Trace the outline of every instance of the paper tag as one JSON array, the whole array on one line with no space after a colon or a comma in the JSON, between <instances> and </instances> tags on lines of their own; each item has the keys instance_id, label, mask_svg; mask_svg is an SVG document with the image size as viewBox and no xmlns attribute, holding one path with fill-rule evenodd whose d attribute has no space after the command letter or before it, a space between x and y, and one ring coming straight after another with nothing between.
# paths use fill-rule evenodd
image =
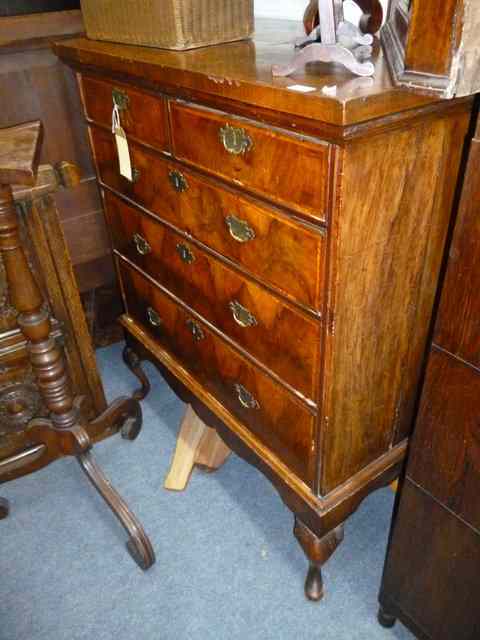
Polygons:
<instances>
[{"instance_id":1,"label":"paper tag","mask_svg":"<svg viewBox=\"0 0 480 640\"><path fill-rule=\"evenodd\" d=\"M303 93L307 93L318 90L316 89L318 88L305 85L295 84L297 85L291 85L287 87L287 89L298 92Z\"/></svg>"},{"instance_id":2,"label":"paper tag","mask_svg":"<svg viewBox=\"0 0 480 640\"><path fill-rule=\"evenodd\" d=\"M121 126L117 126L114 132L118 158L119 162L119 170L121 175L131 181L133 181L133 175L131 162L128 143L126 135L122 127Z\"/></svg>"}]
</instances>

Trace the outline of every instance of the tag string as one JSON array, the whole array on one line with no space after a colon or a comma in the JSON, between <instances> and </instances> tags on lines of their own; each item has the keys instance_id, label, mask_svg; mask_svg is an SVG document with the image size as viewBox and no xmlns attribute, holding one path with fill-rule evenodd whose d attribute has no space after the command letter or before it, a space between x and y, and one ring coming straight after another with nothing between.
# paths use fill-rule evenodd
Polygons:
<instances>
[{"instance_id":1,"label":"tag string","mask_svg":"<svg viewBox=\"0 0 480 640\"><path fill-rule=\"evenodd\" d=\"M114 105L112 113L112 133L116 133L114 132L121 126L120 115L118 105L114 104Z\"/></svg>"}]
</instances>

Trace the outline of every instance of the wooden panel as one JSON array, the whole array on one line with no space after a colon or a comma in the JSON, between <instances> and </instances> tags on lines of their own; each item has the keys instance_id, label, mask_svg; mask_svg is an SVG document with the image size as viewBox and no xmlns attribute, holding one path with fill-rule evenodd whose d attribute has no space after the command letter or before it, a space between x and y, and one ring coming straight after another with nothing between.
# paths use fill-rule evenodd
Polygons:
<instances>
[{"instance_id":1,"label":"wooden panel","mask_svg":"<svg viewBox=\"0 0 480 640\"><path fill-rule=\"evenodd\" d=\"M480 635L480 621L478 605L478 594L480 590L480 553L479 534L463 523L419 489L406 482L403 491L400 507L395 524L380 597L380 601L388 613L398 616L414 631L418 638L433 640L476 640Z\"/></svg>"},{"instance_id":2,"label":"wooden panel","mask_svg":"<svg viewBox=\"0 0 480 640\"><path fill-rule=\"evenodd\" d=\"M450 509L480 530L480 503L478 498L480 485L480 426L479 419L480 373L443 353L433 350L430 357L420 410L417 421L408 471L409 476Z\"/></svg>"},{"instance_id":3,"label":"wooden panel","mask_svg":"<svg viewBox=\"0 0 480 640\"><path fill-rule=\"evenodd\" d=\"M457 116L374 138L368 143L353 143L345 152L343 163L338 169L340 180L333 231L337 238L333 250L331 319L328 323L324 416L325 434L322 467L323 471L322 490L325 494L387 450L393 442L400 442L409 433L439 270L450 214L463 137L467 127L467 116Z\"/></svg>"},{"instance_id":4,"label":"wooden panel","mask_svg":"<svg viewBox=\"0 0 480 640\"><path fill-rule=\"evenodd\" d=\"M455 17L458 13L458 20L461 20L462 5L458 0L444 0L440 3L436 0L423 0L419 2L414 0L407 42L405 65L407 69L439 75L449 75L450 67L455 40Z\"/></svg>"},{"instance_id":5,"label":"wooden panel","mask_svg":"<svg viewBox=\"0 0 480 640\"><path fill-rule=\"evenodd\" d=\"M460 210L455 229L454 237L450 252L448 265L435 333L435 342L444 348L480 368L480 298L478 294L480 286L480 131L470 148L468 165L462 192Z\"/></svg>"},{"instance_id":6,"label":"wooden panel","mask_svg":"<svg viewBox=\"0 0 480 640\"><path fill-rule=\"evenodd\" d=\"M224 189L176 164L164 160L154 153L135 145L130 146L133 165L140 170L140 178L134 185L119 174L116 152L111 135L102 130L92 127L91 132L99 174L103 182L243 267L260 279L289 297L318 310L322 310L324 289L325 232L307 227L234 191ZM248 224L255 234L254 240L242 243L230 236L226 221L228 215L233 215ZM183 193L176 192L169 179L169 171L181 171L189 188Z\"/></svg>"},{"instance_id":7,"label":"wooden panel","mask_svg":"<svg viewBox=\"0 0 480 640\"><path fill-rule=\"evenodd\" d=\"M154 337L156 341L194 375L202 386L216 397L232 414L238 418L303 480L309 481L309 460L312 443L314 417L291 395L269 377L251 364L209 331L202 323L196 322L204 337L199 340L194 338L187 324L193 318L141 275L120 264L121 277L126 295L128 313ZM235 384L240 384L253 395L258 403L258 408L245 409L239 401ZM160 315L161 325L158 329L149 324L147 310L150 306Z\"/></svg>"},{"instance_id":8,"label":"wooden panel","mask_svg":"<svg viewBox=\"0 0 480 640\"><path fill-rule=\"evenodd\" d=\"M250 121L239 119L227 114L171 102L172 147L175 156L262 195L267 196L278 204L285 205L321 221L326 220L329 177L329 145L323 143L256 126ZM237 154L227 152L220 138L220 130L227 125L242 130L250 139L250 148L243 153Z\"/></svg>"},{"instance_id":9,"label":"wooden panel","mask_svg":"<svg viewBox=\"0 0 480 640\"><path fill-rule=\"evenodd\" d=\"M240 275L149 216L129 206L113 195L106 193L106 207L110 230L115 248L245 349L307 398L315 399L318 376L318 364L321 329L320 322L309 318L251 281ZM253 315L257 324L253 326L240 326L235 320L229 305L237 301ZM147 241L151 249L150 253L141 256L134 242L135 233ZM188 251L191 263L183 261L178 250L179 246Z\"/></svg>"},{"instance_id":10,"label":"wooden panel","mask_svg":"<svg viewBox=\"0 0 480 640\"><path fill-rule=\"evenodd\" d=\"M128 104L125 109L120 110L121 125L130 139L144 142L160 150L168 150L168 127L166 115L166 104L163 97L150 94L121 83L101 80L83 75L82 80L83 98L87 117L96 122L111 128L113 104L112 91L116 90L127 96Z\"/></svg>"}]
</instances>

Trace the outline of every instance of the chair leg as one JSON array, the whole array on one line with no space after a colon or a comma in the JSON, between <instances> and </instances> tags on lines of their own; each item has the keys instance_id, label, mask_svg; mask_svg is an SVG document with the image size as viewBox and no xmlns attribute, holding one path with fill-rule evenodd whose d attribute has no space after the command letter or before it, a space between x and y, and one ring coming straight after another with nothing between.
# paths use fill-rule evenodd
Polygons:
<instances>
[{"instance_id":1,"label":"chair leg","mask_svg":"<svg viewBox=\"0 0 480 640\"><path fill-rule=\"evenodd\" d=\"M95 460L90 449L76 456L82 469L96 490L100 494L127 532L129 539L126 544L128 551L137 564L145 571L155 563L155 554L150 542L142 526L123 499L111 484Z\"/></svg>"},{"instance_id":2,"label":"chair leg","mask_svg":"<svg viewBox=\"0 0 480 640\"><path fill-rule=\"evenodd\" d=\"M9 502L5 499L0 497L0 520L2 519L6 519L9 514Z\"/></svg>"}]
</instances>

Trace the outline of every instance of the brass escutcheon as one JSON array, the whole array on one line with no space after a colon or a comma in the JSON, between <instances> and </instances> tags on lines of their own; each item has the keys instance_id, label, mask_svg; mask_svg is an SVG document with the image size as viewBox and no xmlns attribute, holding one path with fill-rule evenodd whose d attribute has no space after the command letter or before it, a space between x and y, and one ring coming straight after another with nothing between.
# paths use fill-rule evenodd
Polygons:
<instances>
[{"instance_id":1,"label":"brass escutcheon","mask_svg":"<svg viewBox=\"0 0 480 640\"><path fill-rule=\"evenodd\" d=\"M176 245L177 254L178 253L182 261L186 263L186 264L190 264L194 262L195 258L194 254L191 252L187 245L183 244L184 243L180 243Z\"/></svg>"},{"instance_id":2,"label":"brass escutcheon","mask_svg":"<svg viewBox=\"0 0 480 640\"><path fill-rule=\"evenodd\" d=\"M235 388L237 395L239 401L242 406L248 409L259 409L260 405L253 395L242 385L236 382Z\"/></svg>"},{"instance_id":3,"label":"brass escutcheon","mask_svg":"<svg viewBox=\"0 0 480 640\"><path fill-rule=\"evenodd\" d=\"M129 106L129 96L123 91L119 89L115 88L112 91L112 100L115 106L120 110L126 110Z\"/></svg>"},{"instance_id":4,"label":"brass escutcheon","mask_svg":"<svg viewBox=\"0 0 480 640\"><path fill-rule=\"evenodd\" d=\"M184 175L180 172L176 170L169 171L169 178L170 182L175 190L180 193L185 192L188 188L188 183Z\"/></svg>"},{"instance_id":5,"label":"brass escutcheon","mask_svg":"<svg viewBox=\"0 0 480 640\"><path fill-rule=\"evenodd\" d=\"M228 227L230 235L237 241L243 243L253 240L255 237L255 231L249 226L247 222L238 218L234 215L229 215L224 219Z\"/></svg>"},{"instance_id":6,"label":"brass escutcheon","mask_svg":"<svg viewBox=\"0 0 480 640\"><path fill-rule=\"evenodd\" d=\"M133 240L135 244L137 252L141 255L148 255L151 251L151 247L145 238L136 232L133 237Z\"/></svg>"},{"instance_id":7,"label":"brass escutcheon","mask_svg":"<svg viewBox=\"0 0 480 640\"><path fill-rule=\"evenodd\" d=\"M248 309L241 305L238 301L234 300L229 303L229 307L232 312L233 317L236 323L243 327L252 327L258 325L257 321L255 317Z\"/></svg>"},{"instance_id":8,"label":"brass escutcheon","mask_svg":"<svg viewBox=\"0 0 480 640\"><path fill-rule=\"evenodd\" d=\"M150 324L155 327L159 327L162 325L162 321L158 313L151 307L150 306L147 310L147 314L148 318Z\"/></svg>"},{"instance_id":9,"label":"brass escutcheon","mask_svg":"<svg viewBox=\"0 0 480 640\"><path fill-rule=\"evenodd\" d=\"M235 127L227 123L225 126L221 127L219 131L219 137L221 142L228 153L235 155L241 155L250 150L253 146L253 142L249 135L243 128Z\"/></svg>"},{"instance_id":10,"label":"brass escutcheon","mask_svg":"<svg viewBox=\"0 0 480 640\"><path fill-rule=\"evenodd\" d=\"M202 341L205 337L205 335L200 325L193 320L189 318L186 322L186 324L188 328L192 334L193 338L197 341Z\"/></svg>"}]
</instances>

